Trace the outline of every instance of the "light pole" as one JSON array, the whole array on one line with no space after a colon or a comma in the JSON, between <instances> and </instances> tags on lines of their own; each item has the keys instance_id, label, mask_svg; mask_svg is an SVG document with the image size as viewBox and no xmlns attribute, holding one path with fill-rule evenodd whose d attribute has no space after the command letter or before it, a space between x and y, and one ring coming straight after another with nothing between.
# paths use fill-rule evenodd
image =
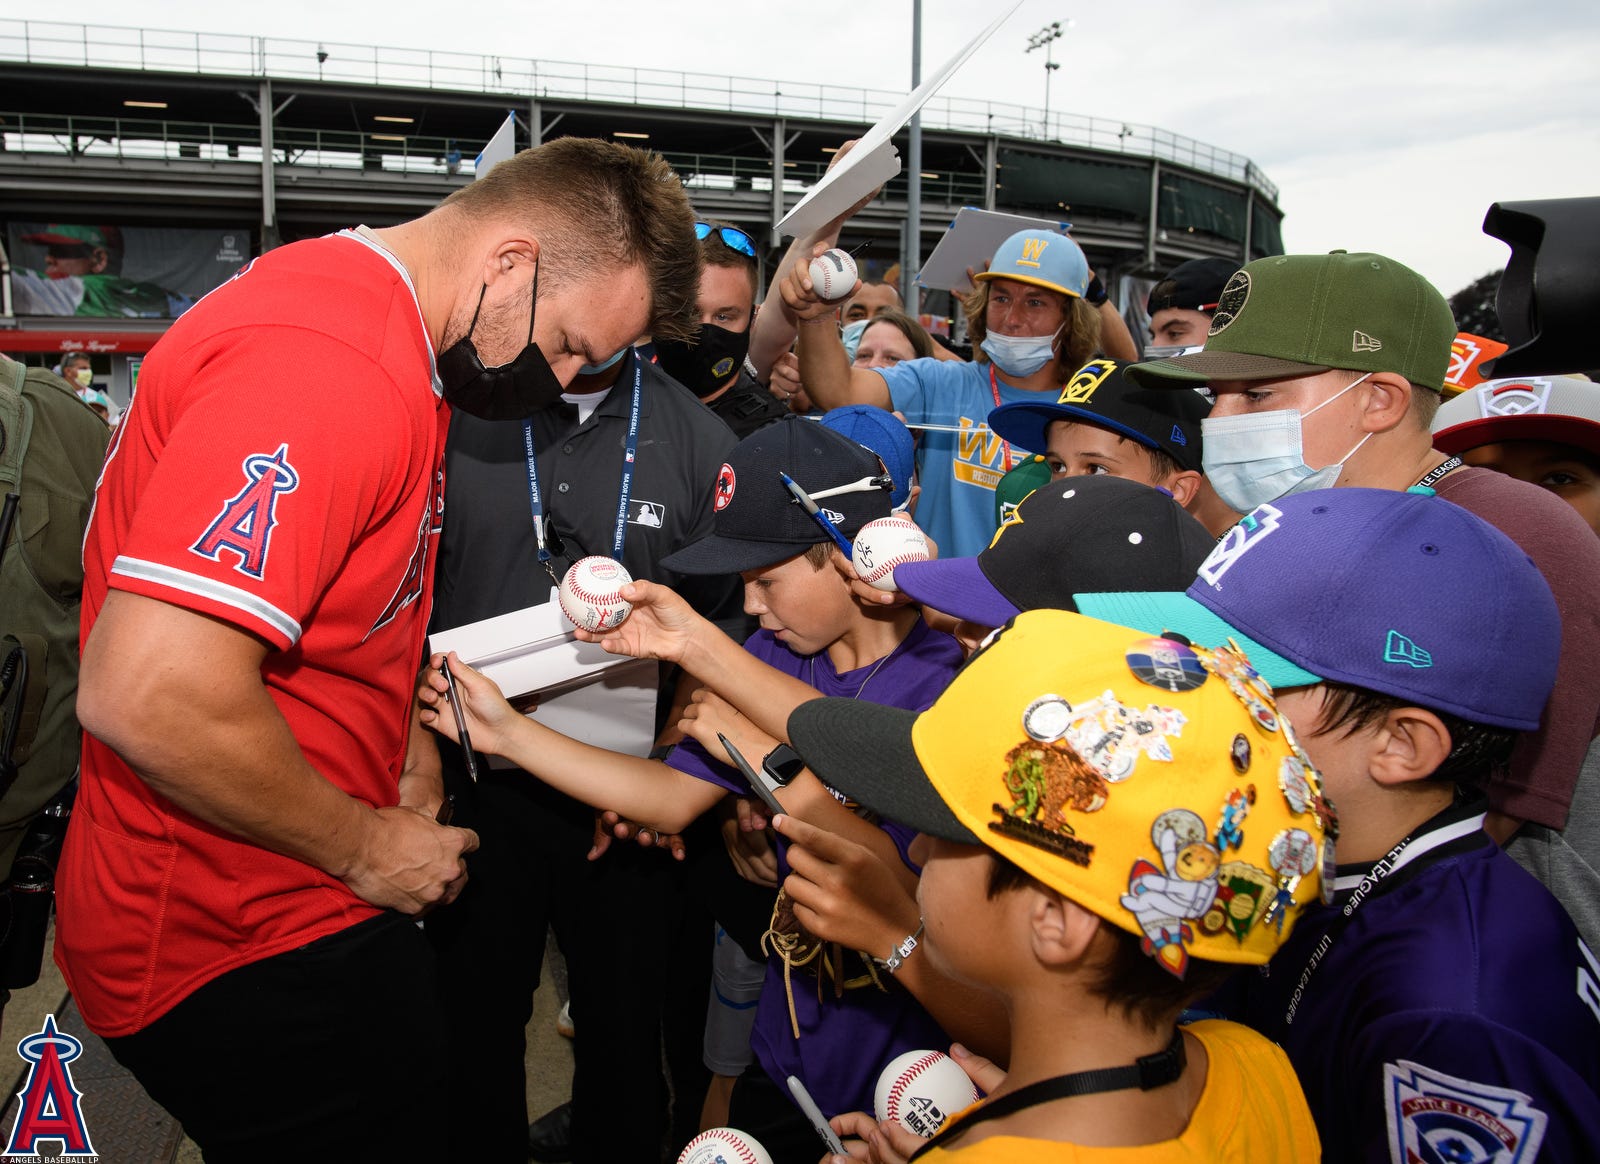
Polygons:
<instances>
[{"instance_id":1,"label":"light pole","mask_svg":"<svg viewBox=\"0 0 1600 1164\"><path fill-rule=\"evenodd\" d=\"M1047 56L1045 63L1045 92L1043 126L1044 136L1049 138L1049 94L1051 73L1060 67L1059 63L1053 61L1053 42L1063 36L1066 28L1072 27L1073 21L1069 19L1065 22L1057 21L1045 26L1029 38L1026 51L1030 52L1042 47L1046 49Z\"/></svg>"}]
</instances>

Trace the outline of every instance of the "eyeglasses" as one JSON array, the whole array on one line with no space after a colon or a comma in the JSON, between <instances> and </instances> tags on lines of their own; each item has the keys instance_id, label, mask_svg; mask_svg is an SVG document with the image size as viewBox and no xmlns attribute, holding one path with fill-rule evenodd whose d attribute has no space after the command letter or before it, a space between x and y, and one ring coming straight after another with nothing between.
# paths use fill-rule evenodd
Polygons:
<instances>
[{"instance_id":1,"label":"eyeglasses","mask_svg":"<svg viewBox=\"0 0 1600 1164\"><path fill-rule=\"evenodd\" d=\"M715 227L707 223L697 221L694 225L696 239L703 241L715 231L726 246L753 259L758 257L752 239L745 233L733 227Z\"/></svg>"}]
</instances>

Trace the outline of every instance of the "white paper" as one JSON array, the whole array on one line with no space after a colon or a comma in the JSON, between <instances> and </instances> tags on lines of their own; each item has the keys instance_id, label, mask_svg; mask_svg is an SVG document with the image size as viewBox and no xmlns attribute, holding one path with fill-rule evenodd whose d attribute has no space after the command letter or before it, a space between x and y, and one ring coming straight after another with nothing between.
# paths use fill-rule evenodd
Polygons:
<instances>
[{"instance_id":1,"label":"white paper","mask_svg":"<svg viewBox=\"0 0 1600 1164\"><path fill-rule=\"evenodd\" d=\"M847 155L835 164L777 224L778 231L785 236L805 237L848 210L857 202L900 172L901 163L892 138L933 95L1020 6L1022 0L1017 0L965 47L863 135Z\"/></svg>"},{"instance_id":2,"label":"white paper","mask_svg":"<svg viewBox=\"0 0 1600 1164\"><path fill-rule=\"evenodd\" d=\"M965 207L958 211L955 220L929 256L919 274L918 282L927 289L968 292L971 288L966 271L968 267L980 272L1003 241L1020 231L1044 229L1065 234L1071 224L1065 222Z\"/></svg>"},{"instance_id":3,"label":"white paper","mask_svg":"<svg viewBox=\"0 0 1600 1164\"><path fill-rule=\"evenodd\" d=\"M515 152L515 113L508 113L506 118L476 158L474 169L474 179L485 177L495 165L513 156Z\"/></svg>"},{"instance_id":4,"label":"white paper","mask_svg":"<svg viewBox=\"0 0 1600 1164\"><path fill-rule=\"evenodd\" d=\"M443 630L429 636L430 653L456 652L459 658L494 681L509 699L538 694L540 706L531 717L578 740L615 750L646 756L653 743L659 662L608 653L597 645L576 640L573 627L560 610L554 587L547 602L477 622ZM492 767L512 767L509 763L491 758Z\"/></svg>"}]
</instances>

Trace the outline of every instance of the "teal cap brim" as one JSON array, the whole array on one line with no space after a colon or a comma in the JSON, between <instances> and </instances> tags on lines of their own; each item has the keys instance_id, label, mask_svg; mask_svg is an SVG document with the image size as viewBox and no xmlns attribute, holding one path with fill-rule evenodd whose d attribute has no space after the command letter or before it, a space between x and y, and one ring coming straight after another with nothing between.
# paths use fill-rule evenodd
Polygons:
<instances>
[{"instance_id":1,"label":"teal cap brim","mask_svg":"<svg viewBox=\"0 0 1600 1164\"><path fill-rule=\"evenodd\" d=\"M1079 612L1090 617L1155 635L1170 632L1181 634L1194 645L1209 648L1222 647L1232 639L1248 658L1259 674L1276 690L1319 684L1322 678L1263 646L1183 592L1117 592L1073 595Z\"/></svg>"}]
</instances>

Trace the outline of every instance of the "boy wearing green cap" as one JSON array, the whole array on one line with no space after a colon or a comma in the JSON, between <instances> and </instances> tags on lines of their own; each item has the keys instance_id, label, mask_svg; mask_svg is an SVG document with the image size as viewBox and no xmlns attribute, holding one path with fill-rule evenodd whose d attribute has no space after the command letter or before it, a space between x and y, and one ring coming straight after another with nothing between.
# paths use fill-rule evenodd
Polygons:
<instances>
[{"instance_id":1,"label":"boy wearing green cap","mask_svg":"<svg viewBox=\"0 0 1600 1164\"><path fill-rule=\"evenodd\" d=\"M1577 913L1585 909L1584 896L1571 890L1600 870L1600 851L1572 852L1550 844L1550 835L1565 828L1581 766L1600 762L1600 687L1589 674L1600 650L1600 543L1574 510L1536 486L1467 464L1434 449L1430 432L1458 331L1444 297L1416 272L1382 255L1336 251L1326 255L1284 255L1252 261L1231 278L1216 308L1204 352L1129 367L1128 375L1137 383L1183 391L1208 382L1216 401L1203 426L1205 476L1227 505L1242 514L1287 495L1336 486L1432 490L1501 529L1537 564L1556 597L1563 623L1559 673L1541 729L1522 736L1505 771L1490 776L1488 830ZM1493 603L1494 595L1472 595L1464 600ZM1523 845L1537 846L1538 854L1518 855Z\"/></svg>"}]
</instances>

